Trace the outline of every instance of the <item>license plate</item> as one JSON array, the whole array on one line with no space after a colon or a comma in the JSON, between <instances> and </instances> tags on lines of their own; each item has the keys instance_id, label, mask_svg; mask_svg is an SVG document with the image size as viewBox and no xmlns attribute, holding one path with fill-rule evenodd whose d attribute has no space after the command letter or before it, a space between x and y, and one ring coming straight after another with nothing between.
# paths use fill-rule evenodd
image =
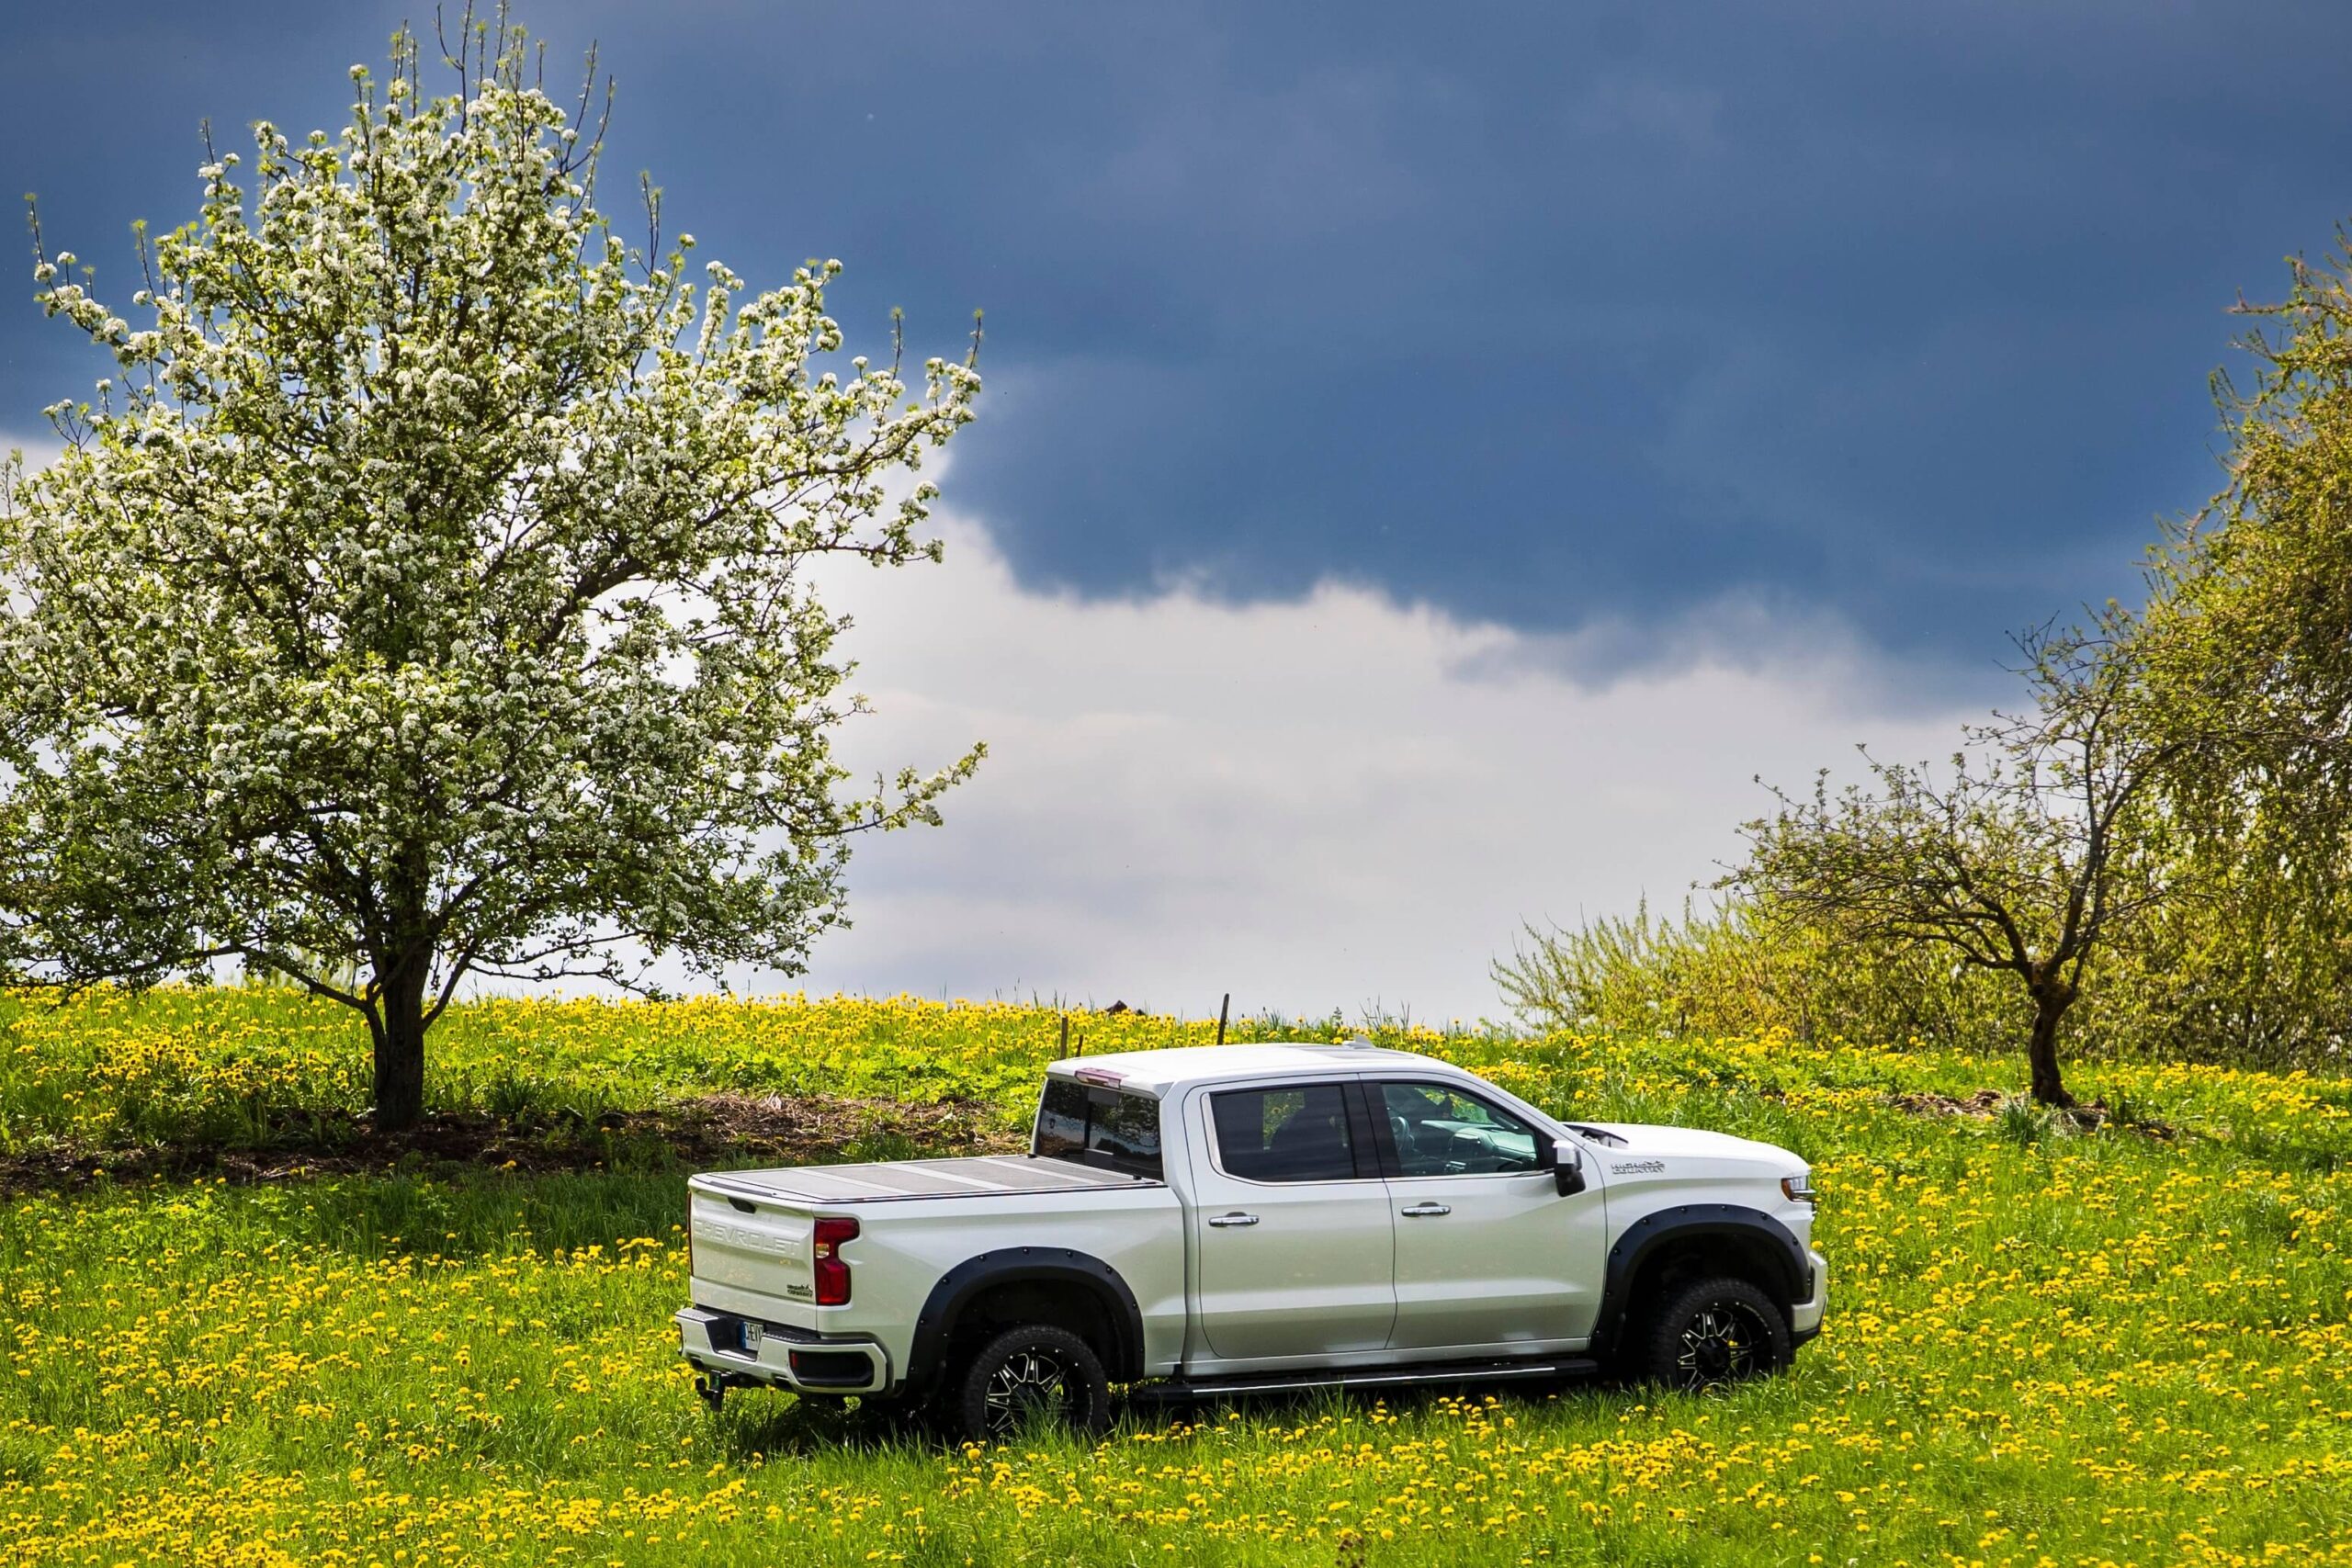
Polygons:
<instances>
[{"instance_id":1,"label":"license plate","mask_svg":"<svg viewBox=\"0 0 2352 1568\"><path fill-rule=\"evenodd\" d=\"M756 1322L745 1322L742 1332L742 1343L744 1351L747 1355L754 1357L758 1355L763 1343L764 1334L763 1325Z\"/></svg>"}]
</instances>

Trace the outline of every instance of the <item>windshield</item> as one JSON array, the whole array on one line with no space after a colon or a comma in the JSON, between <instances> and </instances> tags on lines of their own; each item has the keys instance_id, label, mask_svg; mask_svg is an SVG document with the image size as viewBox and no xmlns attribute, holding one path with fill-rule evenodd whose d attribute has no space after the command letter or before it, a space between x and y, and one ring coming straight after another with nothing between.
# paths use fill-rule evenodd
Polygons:
<instances>
[{"instance_id":1,"label":"windshield","mask_svg":"<svg viewBox=\"0 0 2352 1568\"><path fill-rule=\"evenodd\" d=\"M1068 1078L1048 1077L1042 1094L1033 1144L1033 1155L1158 1179L1162 1178L1159 1102L1149 1096L1084 1084Z\"/></svg>"}]
</instances>

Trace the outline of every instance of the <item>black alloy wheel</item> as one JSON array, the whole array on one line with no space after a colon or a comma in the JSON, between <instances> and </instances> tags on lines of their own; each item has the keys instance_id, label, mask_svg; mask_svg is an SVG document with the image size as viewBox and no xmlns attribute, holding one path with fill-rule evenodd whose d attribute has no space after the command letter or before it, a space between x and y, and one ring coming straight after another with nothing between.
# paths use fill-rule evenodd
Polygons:
<instances>
[{"instance_id":1,"label":"black alloy wheel","mask_svg":"<svg viewBox=\"0 0 2352 1568\"><path fill-rule=\"evenodd\" d=\"M1781 1307L1752 1283L1734 1277L1697 1280L1670 1292L1656 1314L1643 1348L1642 1369L1648 1380L1679 1390L1698 1391L1733 1383L1776 1371L1787 1364L1791 1354L1789 1326Z\"/></svg>"},{"instance_id":2,"label":"black alloy wheel","mask_svg":"<svg viewBox=\"0 0 2352 1568\"><path fill-rule=\"evenodd\" d=\"M1034 1325L1007 1329L993 1337L971 1359L951 1393L951 1412L958 1434L973 1441L1001 1442L1013 1439L1034 1424L1048 1421L1086 1436L1099 1435L1110 1423L1110 1397L1106 1375L1099 1357L1082 1338L1063 1328Z\"/></svg>"}]
</instances>

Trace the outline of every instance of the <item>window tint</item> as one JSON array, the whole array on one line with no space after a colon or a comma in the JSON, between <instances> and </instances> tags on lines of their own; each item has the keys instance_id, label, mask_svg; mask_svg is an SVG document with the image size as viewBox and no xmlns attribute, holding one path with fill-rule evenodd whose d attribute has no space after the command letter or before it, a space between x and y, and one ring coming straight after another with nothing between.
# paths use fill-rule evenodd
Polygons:
<instances>
[{"instance_id":1,"label":"window tint","mask_svg":"<svg viewBox=\"0 0 2352 1568\"><path fill-rule=\"evenodd\" d=\"M1162 1178L1159 1103L1151 1097L1084 1084L1067 1078L1048 1077L1043 1092L1033 1143L1034 1154L1157 1179Z\"/></svg>"},{"instance_id":2,"label":"window tint","mask_svg":"<svg viewBox=\"0 0 2352 1568\"><path fill-rule=\"evenodd\" d=\"M1351 1179L1358 1174L1342 1089L1336 1085L1220 1092L1210 1099L1221 1167L1227 1174L1244 1179L1276 1182Z\"/></svg>"},{"instance_id":3,"label":"window tint","mask_svg":"<svg viewBox=\"0 0 2352 1568\"><path fill-rule=\"evenodd\" d=\"M1537 1134L1526 1122L1480 1100L1442 1085L1423 1083L1389 1083L1379 1086L1380 1100L1396 1147L1400 1176L1420 1176L1529 1171L1537 1169Z\"/></svg>"}]
</instances>

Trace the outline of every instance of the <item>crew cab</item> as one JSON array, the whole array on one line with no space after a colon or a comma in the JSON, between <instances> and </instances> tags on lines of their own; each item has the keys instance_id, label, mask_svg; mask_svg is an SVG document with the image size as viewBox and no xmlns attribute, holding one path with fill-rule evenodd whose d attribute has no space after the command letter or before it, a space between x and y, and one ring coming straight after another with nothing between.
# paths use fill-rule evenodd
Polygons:
<instances>
[{"instance_id":1,"label":"crew cab","mask_svg":"<svg viewBox=\"0 0 2352 1568\"><path fill-rule=\"evenodd\" d=\"M1821 1327L1827 1266L1809 1244L1815 1201L1805 1162L1780 1147L1702 1130L1559 1121L1473 1074L1427 1056L1368 1046L1304 1043L1172 1048L1056 1062L1046 1070L1029 1154L699 1174L689 1180L690 1303L675 1315L684 1354L714 1409L729 1388L766 1385L805 1395L920 1403L973 1438L1009 1435L1028 1419L1058 1419L1092 1432L1108 1425L1113 1384L1144 1397L1185 1398L1319 1385L1558 1379L1603 1373L1691 1388L1776 1371Z\"/></svg>"}]
</instances>

